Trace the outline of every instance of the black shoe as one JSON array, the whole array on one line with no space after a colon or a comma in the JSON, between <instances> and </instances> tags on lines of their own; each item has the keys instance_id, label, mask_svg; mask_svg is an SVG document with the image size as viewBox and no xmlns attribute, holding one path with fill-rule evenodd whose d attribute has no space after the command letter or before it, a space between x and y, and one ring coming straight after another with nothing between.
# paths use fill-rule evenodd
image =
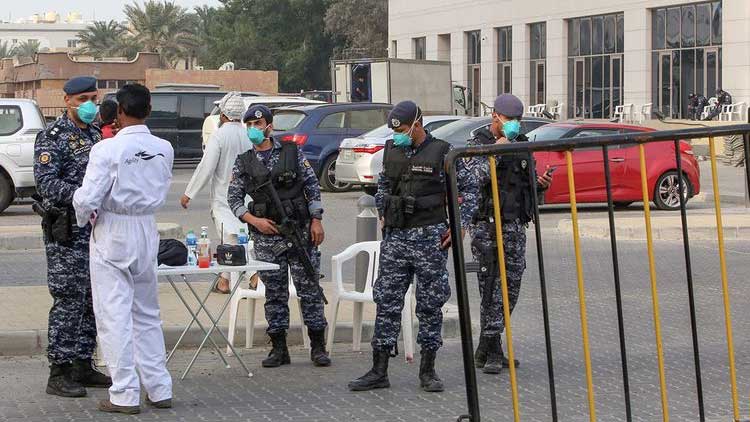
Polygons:
<instances>
[{"instance_id":1,"label":"black shoe","mask_svg":"<svg viewBox=\"0 0 750 422\"><path fill-rule=\"evenodd\" d=\"M482 371L487 374L500 374L503 368L501 339L499 335L494 336L487 336L486 339L487 349L486 362Z\"/></svg>"},{"instance_id":2,"label":"black shoe","mask_svg":"<svg viewBox=\"0 0 750 422\"><path fill-rule=\"evenodd\" d=\"M351 381L348 385L349 391L366 391L381 388L389 388L390 386L387 372L388 366L388 361L390 357L390 350L373 350L373 368L361 377Z\"/></svg>"},{"instance_id":3,"label":"black shoe","mask_svg":"<svg viewBox=\"0 0 750 422\"><path fill-rule=\"evenodd\" d=\"M325 336L324 330L312 330L308 329L308 333L310 340L311 349L310 354L311 360L316 367L326 367L331 365L331 360L325 346Z\"/></svg>"},{"instance_id":4,"label":"black shoe","mask_svg":"<svg viewBox=\"0 0 750 422\"><path fill-rule=\"evenodd\" d=\"M286 341L286 332L283 331L278 333L269 333L272 344L272 349L267 358L262 361L262 366L268 368L272 368L291 363Z\"/></svg>"},{"instance_id":5,"label":"black shoe","mask_svg":"<svg viewBox=\"0 0 750 422\"><path fill-rule=\"evenodd\" d=\"M64 364L58 365L54 364L50 366L50 373L46 390L46 394L55 395L62 397L85 397L87 393L85 387L71 378L70 374L71 364Z\"/></svg>"},{"instance_id":6,"label":"black shoe","mask_svg":"<svg viewBox=\"0 0 750 422\"><path fill-rule=\"evenodd\" d=\"M436 351L428 351L422 350L421 355L420 370L419 375L421 388L427 392L442 392L444 389L443 383L437 375L434 368L435 363Z\"/></svg>"},{"instance_id":7,"label":"black shoe","mask_svg":"<svg viewBox=\"0 0 750 422\"><path fill-rule=\"evenodd\" d=\"M112 383L111 377L108 376L96 370L92 360L88 359L89 360L75 360L72 365L71 374L71 378L85 387L98 388L107 388L111 387Z\"/></svg>"},{"instance_id":8,"label":"black shoe","mask_svg":"<svg viewBox=\"0 0 750 422\"><path fill-rule=\"evenodd\" d=\"M478 368L483 368L487 359L487 343L486 336L480 335L479 339L479 343L476 350L474 357L475 367Z\"/></svg>"},{"instance_id":9,"label":"black shoe","mask_svg":"<svg viewBox=\"0 0 750 422\"><path fill-rule=\"evenodd\" d=\"M502 343L500 341L500 346L499 351L501 360L504 368L510 368L510 363L509 361L504 354L502 347ZM520 365L519 361L516 359L514 359L514 365L517 369Z\"/></svg>"}]
</instances>

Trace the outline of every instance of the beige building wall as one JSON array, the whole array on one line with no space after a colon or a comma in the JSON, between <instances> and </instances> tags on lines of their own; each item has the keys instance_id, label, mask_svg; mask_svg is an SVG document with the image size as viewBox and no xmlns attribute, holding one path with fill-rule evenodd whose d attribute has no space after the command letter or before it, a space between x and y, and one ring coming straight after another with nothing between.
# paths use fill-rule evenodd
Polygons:
<instances>
[{"instance_id":1,"label":"beige building wall","mask_svg":"<svg viewBox=\"0 0 750 422\"><path fill-rule=\"evenodd\" d=\"M554 99L568 103L568 48L567 19L620 12L624 13L624 66L623 75L624 103L632 103L638 106L652 102L652 66L651 61L652 9L666 6L705 2L701 0L449 0L389 0L389 46L396 40L398 44L398 58L412 58L412 38L427 36L427 59L436 60L450 58L454 82L467 85L466 31L480 30L482 34L482 76L481 99L487 104L491 104L497 92L497 38L494 28L512 26L513 38L513 92L527 103L530 97L529 62L529 23L547 22L547 71L546 75L547 101ZM723 0L722 27L722 87L733 95L735 102L743 101L750 104L750 0ZM444 41L450 33L450 47Z\"/></svg>"}]
</instances>

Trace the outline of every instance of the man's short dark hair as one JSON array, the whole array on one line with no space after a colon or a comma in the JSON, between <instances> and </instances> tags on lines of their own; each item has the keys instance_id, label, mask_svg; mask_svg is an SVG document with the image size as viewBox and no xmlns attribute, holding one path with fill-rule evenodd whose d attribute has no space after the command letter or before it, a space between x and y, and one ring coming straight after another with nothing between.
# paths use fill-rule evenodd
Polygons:
<instances>
[{"instance_id":1,"label":"man's short dark hair","mask_svg":"<svg viewBox=\"0 0 750 422\"><path fill-rule=\"evenodd\" d=\"M99 108L99 112L101 120L103 125L107 125L112 123L116 118L117 114L117 110L118 104L113 100L105 100L100 104Z\"/></svg>"},{"instance_id":2,"label":"man's short dark hair","mask_svg":"<svg viewBox=\"0 0 750 422\"><path fill-rule=\"evenodd\" d=\"M144 119L150 114L151 108L151 98L150 91L145 86L135 83L137 84L127 84L118 90L116 95L117 101L120 107L127 116L139 119Z\"/></svg>"}]
</instances>

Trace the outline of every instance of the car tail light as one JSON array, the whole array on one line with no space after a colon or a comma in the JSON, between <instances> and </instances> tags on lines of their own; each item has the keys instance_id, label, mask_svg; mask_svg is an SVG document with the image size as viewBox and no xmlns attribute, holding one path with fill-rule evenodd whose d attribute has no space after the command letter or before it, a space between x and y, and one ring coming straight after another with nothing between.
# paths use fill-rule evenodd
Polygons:
<instances>
[{"instance_id":1,"label":"car tail light","mask_svg":"<svg viewBox=\"0 0 750 422\"><path fill-rule=\"evenodd\" d=\"M353 152L356 153L374 154L384 148L384 145L358 145L353 148Z\"/></svg>"},{"instance_id":2,"label":"car tail light","mask_svg":"<svg viewBox=\"0 0 750 422\"><path fill-rule=\"evenodd\" d=\"M281 139L282 142L293 142L300 146L304 145L308 139L308 135L306 134L296 133L298 134L291 134L282 136Z\"/></svg>"}]
</instances>

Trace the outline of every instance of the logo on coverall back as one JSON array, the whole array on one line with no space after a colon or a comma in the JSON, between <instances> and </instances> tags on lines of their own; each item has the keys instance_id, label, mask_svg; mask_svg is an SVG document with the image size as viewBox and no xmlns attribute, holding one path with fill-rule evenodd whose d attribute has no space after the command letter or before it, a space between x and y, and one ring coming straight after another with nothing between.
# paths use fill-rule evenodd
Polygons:
<instances>
[{"instance_id":1,"label":"logo on coverall back","mask_svg":"<svg viewBox=\"0 0 750 422\"><path fill-rule=\"evenodd\" d=\"M125 165L130 165L135 163L139 160L148 161L158 156L165 157L162 153L152 154L145 151L140 151L134 155L134 157L129 158L125 160Z\"/></svg>"}]
</instances>

